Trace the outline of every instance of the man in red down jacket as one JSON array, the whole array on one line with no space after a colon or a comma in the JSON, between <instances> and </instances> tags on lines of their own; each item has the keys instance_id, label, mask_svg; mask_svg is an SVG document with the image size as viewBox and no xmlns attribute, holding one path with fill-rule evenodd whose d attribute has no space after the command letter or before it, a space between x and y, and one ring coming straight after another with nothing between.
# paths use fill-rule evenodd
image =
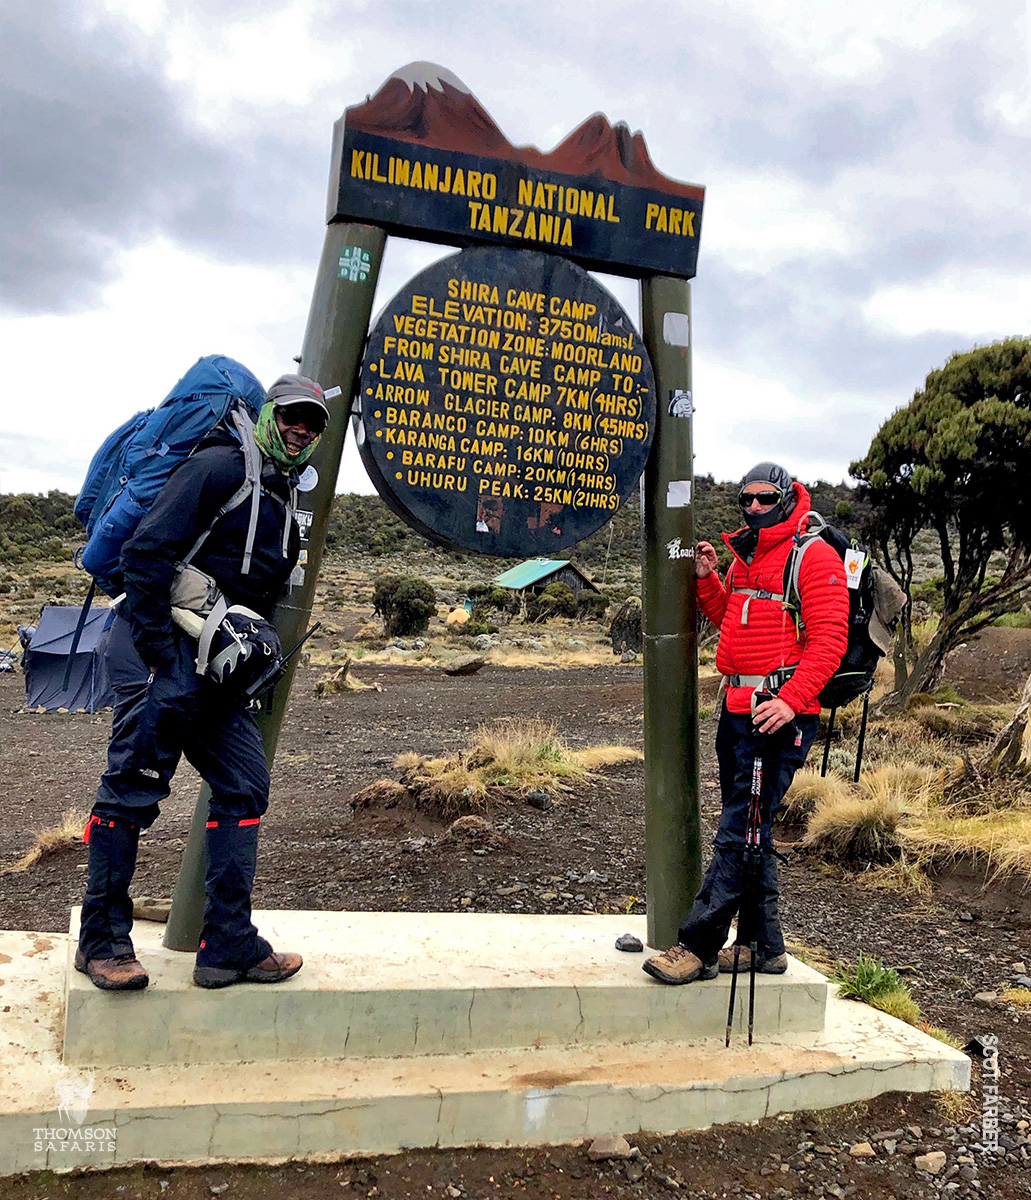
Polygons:
<instances>
[{"instance_id":1,"label":"man in red down jacket","mask_svg":"<svg viewBox=\"0 0 1031 1200\"><path fill-rule=\"evenodd\" d=\"M776 463L762 462L746 474L739 498L746 526L722 539L735 556L724 582L718 577L716 549L708 542L699 542L696 551L697 597L703 612L720 630L716 661L727 687L716 739L722 808L712 861L690 912L679 930L677 944L645 962L644 971L665 984L683 984L733 970L733 950L722 948L740 904L745 875L744 844L755 756L762 755L762 865L757 887L757 970L774 975L786 971L787 959L778 914L778 880L771 821L795 773L804 762L818 729L820 706L817 696L838 666L847 644L849 603L843 563L833 549L822 541L814 542L804 555L799 583L802 633L782 603L785 567L797 532L804 532L811 506L808 491ZM774 697L753 707L753 694L760 689L774 692ZM739 966L747 970L751 951L742 945Z\"/></svg>"}]
</instances>

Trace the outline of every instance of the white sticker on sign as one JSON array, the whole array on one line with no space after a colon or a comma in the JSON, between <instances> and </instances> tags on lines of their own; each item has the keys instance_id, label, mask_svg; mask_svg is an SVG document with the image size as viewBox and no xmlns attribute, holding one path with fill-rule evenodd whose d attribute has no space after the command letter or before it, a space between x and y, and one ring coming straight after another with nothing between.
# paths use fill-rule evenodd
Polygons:
<instances>
[{"instance_id":1,"label":"white sticker on sign","mask_svg":"<svg viewBox=\"0 0 1031 1200\"><path fill-rule=\"evenodd\" d=\"M666 508L677 508L690 506L691 501L692 483L689 479L680 481L669 481L667 487Z\"/></svg>"},{"instance_id":2,"label":"white sticker on sign","mask_svg":"<svg viewBox=\"0 0 1031 1200\"><path fill-rule=\"evenodd\" d=\"M663 340L667 344L685 347L690 347L690 319L688 313L668 312L664 315L663 326Z\"/></svg>"},{"instance_id":3,"label":"white sticker on sign","mask_svg":"<svg viewBox=\"0 0 1031 1200\"><path fill-rule=\"evenodd\" d=\"M323 394L325 399L332 399L342 394L342 390L338 385L327 390Z\"/></svg>"},{"instance_id":4,"label":"white sticker on sign","mask_svg":"<svg viewBox=\"0 0 1031 1200\"><path fill-rule=\"evenodd\" d=\"M862 572L865 562L865 556L860 552L850 551L845 557L846 581L849 589L859 589Z\"/></svg>"}]
</instances>

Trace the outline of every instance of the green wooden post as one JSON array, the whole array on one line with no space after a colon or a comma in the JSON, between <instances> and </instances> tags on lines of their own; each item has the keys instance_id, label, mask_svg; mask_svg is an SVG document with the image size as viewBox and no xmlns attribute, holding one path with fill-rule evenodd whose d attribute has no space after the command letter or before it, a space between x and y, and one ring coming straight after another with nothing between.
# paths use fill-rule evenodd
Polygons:
<instances>
[{"instance_id":1,"label":"green wooden post","mask_svg":"<svg viewBox=\"0 0 1031 1200\"><path fill-rule=\"evenodd\" d=\"M690 416L670 413L674 392L691 393L690 316L690 285L684 280L660 276L641 281L643 337L654 366L657 397L656 432L642 483L644 542L642 572L643 601L646 850L648 942L663 950L676 941L678 926L689 909L700 880L700 812L698 775L697 658L693 514L691 499L694 476ZM686 397L677 411L690 412Z\"/></svg>"},{"instance_id":2,"label":"green wooden post","mask_svg":"<svg viewBox=\"0 0 1031 1200\"><path fill-rule=\"evenodd\" d=\"M285 649L293 648L309 624L343 446L387 235L378 227L346 223L329 224L314 289L298 372L316 380L326 390L339 386L342 395L327 401L332 418L310 462L320 477L314 490L301 497L301 504L313 512L302 585L291 587L278 604L273 619ZM202 926L206 864L206 823L211 792L204 784L199 795L164 937L164 945L173 950L196 951ZM259 718L268 763L272 764L297 662L296 656Z\"/></svg>"}]
</instances>

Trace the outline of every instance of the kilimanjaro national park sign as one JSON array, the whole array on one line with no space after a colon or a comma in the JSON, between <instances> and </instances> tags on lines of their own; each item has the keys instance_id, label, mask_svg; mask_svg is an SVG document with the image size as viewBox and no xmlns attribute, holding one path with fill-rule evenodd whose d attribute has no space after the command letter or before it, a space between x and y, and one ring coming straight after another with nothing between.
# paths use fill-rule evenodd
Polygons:
<instances>
[{"instance_id":1,"label":"kilimanjaro national park sign","mask_svg":"<svg viewBox=\"0 0 1031 1200\"><path fill-rule=\"evenodd\" d=\"M580 267L557 255L482 247L448 257L424 270L391 300L372 328L362 370L356 424L358 447L373 484L398 515L433 541L497 556L547 556L586 537L608 521L635 488L647 458L655 424L655 385L650 361L628 315L609 292Z\"/></svg>"},{"instance_id":2,"label":"kilimanjaro national park sign","mask_svg":"<svg viewBox=\"0 0 1031 1200\"><path fill-rule=\"evenodd\" d=\"M377 224L396 234L461 246L481 243L551 251L589 268L636 277L653 273L690 279L695 275L705 189L664 176L653 166L641 132L632 134L623 122L613 127L602 114L594 114L550 152L512 145L469 89L453 73L428 63L415 63L394 73L372 98L348 109L334 128L334 151L327 220Z\"/></svg>"}]
</instances>

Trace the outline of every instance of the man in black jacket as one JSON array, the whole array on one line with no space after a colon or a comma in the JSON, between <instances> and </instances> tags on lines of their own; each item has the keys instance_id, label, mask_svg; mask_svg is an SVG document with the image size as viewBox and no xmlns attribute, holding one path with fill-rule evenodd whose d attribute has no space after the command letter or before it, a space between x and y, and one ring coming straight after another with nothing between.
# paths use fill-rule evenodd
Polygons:
<instances>
[{"instance_id":1,"label":"man in black jacket","mask_svg":"<svg viewBox=\"0 0 1031 1200\"><path fill-rule=\"evenodd\" d=\"M251 922L250 900L260 820L268 805L269 772L255 716L209 677L197 673L198 643L173 621L171 596L179 564L189 556L190 567L208 576L229 605L242 605L268 618L297 561L300 541L291 503L298 470L309 457L330 416L320 388L310 380L294 375L280 377L270 390L252 435L260 454L259 502L252 508L251 495L226 510L246 480L244 437L238 429L220 425L173 473L121 554L125 596L109 635L107 666L117 696L108 759L87 829L89 865L75 965L98 987L115 990L143 988L150 981L131 944L132 910L129 888L135 867L139 832L153 824L182 754L212 788L207 839L206 908L193 979L202 987L220 987L241 981L276 982L293 976L303 964L299 954L274 952Z\"/></svg>"}]
</instances>

